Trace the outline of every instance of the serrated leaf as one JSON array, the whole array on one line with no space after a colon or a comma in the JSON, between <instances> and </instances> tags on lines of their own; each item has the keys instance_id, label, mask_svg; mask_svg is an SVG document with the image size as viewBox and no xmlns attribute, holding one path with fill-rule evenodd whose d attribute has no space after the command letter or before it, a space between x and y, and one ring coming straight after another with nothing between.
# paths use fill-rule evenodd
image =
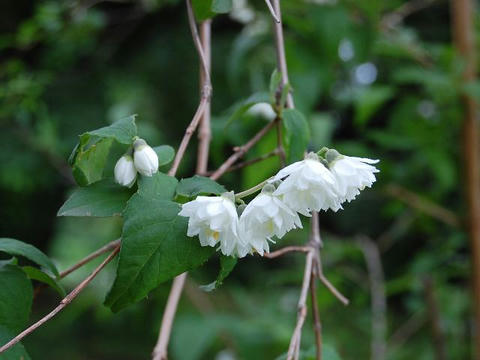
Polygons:
<instances>
[{"instance_id":1,"label":"serrated leaf","mask_svg":"<svg viewBox=\"0 0 480 360\"><path fill-rule=\"evenodd\" d=\"M122 236L122 244L119 259L116 279L105 301L106 305L116 312L129 305L138 302L161 283L201 265L216 251L212 247L200 247L198 239L187 237L187 227L188 219L177 215L180 210L180 205L170 201L148 198L136 193L128 203L124 213L124 224Z\"/></svg>"},{"instance_id":2,"label":"serrated leaf","mask_svg":"<svg viewBox=\"0 0 480 360\"><path fill-rule=\"evenodd\" d=\"M206 285L200 286L201 289L207 292L213 291L217 288L222 285L223 281L231 272L237 264L237 258L234 257L221 255L220 260L220 270L216 280L211 283Z\"/></svg>"},{"instance_id":3,"label":"serrated leaf","mask_svg":"<svg viewBox=\"0 0 480 360\"><path fill-rule=\"evenodd\" d=\"M228 191L224 187L213 180L209 178L201 176L196 175L190 178L182 179L179 183L176 190L177 195L189 198L195 197L199 195L209 195L213 194L218 195Z\"/></svg>"},{"instance_id":4,"label":"serrated leaf","mask_svg":"<svg viewBox=\"0 0 480 360\"><path fill-rule=\"evenodd\" d=\"M177 178L158 172L149 177L141 176L138 182L138 194L144 197L149 198L155 198L159 200L169 200L173 199L178 182Z\"/></svg>"},{"instance_id":5,"label":"serrated leaf","mask_svg":"<svg viewBox=\"0 0 480 360\"><path fill-rule=\"evenodd\" d=\"M310 132L307 120L305 118L298 110L292 109L288 109L283 111L282 123L284 128L284 142L288 163L291 163L303 159L310 137Z\"/></svg>"},{"instance_id":6,"label":"serrated leaf","mask_svg":"<svg viewBox=\"0 0 480 360\"><path fill-rule=\"evenodd\" d=\"M21 343L17 343L17 344L1 354L0 355L0 360L29 360L31 359L24 347ZM15 333L4 326L0 324L0 346L5 344L12 339L15 335Z\"/></svg>"},{"instance_id":7,"label":"serrated leaf","mask_svg":"<svg viewBox=\"0 0 480 360\"><path fill-rule=\"evenodd\" d=\"M86 134L81 136L80 144L75 148L76 153L73 156L73 162L72 169L73 175L78 185L82 186L86 186L102 179L104 170L113 140L110 138L106 138L98 139L94 144L87 146L90 141L90 135Z\"/></svg>"},{"instance_id":8,"label":"serrated leaf","mask_svg":"<svg viewBox=\"0 0 480 360\"><path fill-rule=\"evenodd\" d=\"M33 297L33 289L30 281L22 270L17 266L11 265L7 265L0 268L0 282L1 286L0 297L0 324L4 326L8 329L16 333L22 330L27 324L29 318Z\"/></svg>"},{"instance_id":9,"label":"serrated leaf","mask_svg":"<svg viewBox=\"0 0 480 360\"><path fill-rule=\"evenodd\" d=\"M119 143L128 145L132 144L133 138L137 133L137 128L135 123L135 119L136 115L132 115L121 119L108 126L95 130L86 133L87 134L104 138L112 138L119 142Z\"/></svg>"},{"instance_id":10,"label":"serrated leaf","mask_svg":"<svg viewBox=\"0 0 480 360\"><path fill-rule=\"evenodd\" d=\"M50 271L53 275L58 276L59 274L57 269L50 259L42 252L33 246L29 244L22 242L18 240L7 238L0 238L0 252L4 252L11 255L24 257L42 267Z\"/></svg>"},{"instance_id":11,"label":"serrated leaf","mask_svg":"<svg viewBox=\"0 0 480 360\"><path fill-rule=\"evenodd\" d=\"M29 266L25 266L21 268L25 273L29 279L38 281L50 286L56 291L57 291L62 298L66 296L65 291L63 287L58 281L58 280L52 277L46 273L37 268Z\"/></svg>"},{"instance_id":12,"label":"serrated leaf","mask_svg":"<svg viewBox=\"0 0 480 360\"><path fill-rule=\"evenodd\" d=\"M174 149L170 146L166 145L162 145L160 146L154 147L153 149L156 153L158 157L159 162L159 166L161 166L165 165L169 163L173 160L175 153Z\"/></svg>"},{"instance_id":13,"label":"serrated leaf","mask_svg":"<svg viewBox=\"0 0 480 360\"><path fill-rule=\"evenodd\" d=\"M123 210L128 200L133 195L133 190L124 187L117 184L111 179L106 179L86 187L82 187L75 190L58 211L57 216L83 216L100 217L121 216Z\"/></svg>"}]
</instances>

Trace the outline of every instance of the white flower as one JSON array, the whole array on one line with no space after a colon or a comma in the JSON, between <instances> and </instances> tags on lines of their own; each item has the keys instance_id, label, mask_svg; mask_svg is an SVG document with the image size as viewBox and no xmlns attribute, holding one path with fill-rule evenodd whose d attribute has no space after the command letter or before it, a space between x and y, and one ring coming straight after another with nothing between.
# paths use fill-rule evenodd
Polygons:
<instances>
[{"instance_id":1,"label":"white flower","mask_svg":"<svg viewBox=\"0 0 480 360\"><path fill-rule=\"evenodd\" d=\"M221 196L210 197L206 196L199 196L194 200L183 204L179 216L189 217L187 235L191 237L198 235L201 246L209 246L214 247L219 243L221 252L225 255L236 255L243 258L248 252L248 250L244 243L240 240L238 227L239 223L237 212L234 204L233 193L226 193Z\"/></svg>"},{"instance_id":2,"label":"white flower","mask_svg":"<svg viewBox=\"0 0 480 360\"><path fill-rule=\"evenodd\" d=\"M138 172L145 176L151 176L158 171L159 162L158 161L158 157L154 150L142 139L137 139L134 143L134 164Z\"/></svg>"},{"instance_id":3,"label":"white flower","mask_svg":"<svg viewBox=\"0 0 480 360\"><path fill-rule=\"evenodd\" d=\"M258 117L264 118L265 120L272 121L276 118L277 115L270 104L266 102L260 102L252 106L248 109L247 114Z\"/></svg>"},{"instance_id":4,"label":"white flower","mask_svg":"<svg viewBox=\"0 0 480 360\"><path fill-rule=\"evenodd\" d=\"M274 195L280 196L285 204L292 209L306 216L310 216L310 212L331 209L334 211L341 209L341 203L336 188L335 180L331 172L318 160L318 156L311 152L304 160L296 162L284 168L274 177L273 181L282 179L288 176L280 185L274 193Z\"/></svg>"},{"instance_id":5,"label":"white flower","mask_svg":"<svg viewBox=\"0 0 480 360\"><path fill-rule=\"evenodd\" d=\"M350 202L352 200L366 187L371 187L376 180L374 173L380 172L378 169L371 165L379 162L379 160L374 160L366 158L352 157L341 155L334 150L337 154L335 159L329 163L329 168L337 183L337 192L342 202L346 201Z\"/></svg>"},{"instance_id":6,"label":"white flower","mask_svg":"<svg viewBox=\"0 0 480 360\"><path fill-rule=\"evenodd\" d=\"M118 160L116 164L114 169L114 173L115 181L119 184L123 186L131 187L134 183L136 179L137 175L137 171L134 165L133 159L132 159L131 155L125 154Z\"/></svg>"},{"instance_id":7,"label":"white flower","mask_svg":"<svg viewBox=\"0 0 480 360\"><path fill-rule=\"evenodd\" d=\"M275 236L280 239L289 231L296 228L302 228L301 221L297 213L293 211L282 202L277 196L272 193L275 189L273 185L267 184L259 195L258 195L247 205L240 218L240 222L241 236L244 240L244 242L250 244L261 256L265 252L269 252L269 246L268 241L273 241L271 238Z\"/></svg>"}]
</instances>

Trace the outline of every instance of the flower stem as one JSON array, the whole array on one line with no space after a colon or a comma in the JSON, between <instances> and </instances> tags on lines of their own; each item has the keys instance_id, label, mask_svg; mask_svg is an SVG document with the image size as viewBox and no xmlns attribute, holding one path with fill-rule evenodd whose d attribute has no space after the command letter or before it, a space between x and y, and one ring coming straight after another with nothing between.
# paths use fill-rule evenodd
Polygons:
<instances>
[{"instance_id":1,"label":"flower stem","mask_svg":"<svg viewBox=\"0 0 480 360\"><path fill-rule=\"evenodd\" d=\"M258 191L260 191L270 178L269 178L251 188L236 194L235 195L235 199L238 200L255 193Z\"/></svg>"}]
</instances>

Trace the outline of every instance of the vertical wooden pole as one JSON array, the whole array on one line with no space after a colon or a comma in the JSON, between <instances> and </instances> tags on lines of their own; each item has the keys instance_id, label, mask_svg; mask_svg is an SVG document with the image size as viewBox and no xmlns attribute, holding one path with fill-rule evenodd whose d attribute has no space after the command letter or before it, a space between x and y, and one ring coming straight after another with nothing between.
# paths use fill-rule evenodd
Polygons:
<instances>
[{"instance_id":1,"label":"vertical wooden pole","mask_svg":"<svg viewBox=\"0 0 480 360\"><path fill-rule=\"evenodd\" d=\"M467 215L469 236L471 246L473 295L474 325L474 336L475 358L480 360L480 176L479 153L479 142L477 106L473 98L465 94L462 98L464 109L463 132L463 148L465 179L465 191L468 209ZM473 0L451 0L453 41L456 48L463 58L464 64L463 80L465 84L474 81L476 77L476 59L474 37L474 19L475 9Z\"/></svg>"}]
</instances>

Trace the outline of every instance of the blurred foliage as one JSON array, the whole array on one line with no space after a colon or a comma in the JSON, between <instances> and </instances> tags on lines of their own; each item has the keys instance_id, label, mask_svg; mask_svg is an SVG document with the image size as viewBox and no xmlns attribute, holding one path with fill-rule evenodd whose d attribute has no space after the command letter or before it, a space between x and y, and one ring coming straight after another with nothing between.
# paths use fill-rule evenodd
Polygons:
<instances>
[{"instance_id":1,"label":"blurred foliage","mask_svg":"<svg viewBox=\"0 0 480 360\"><path fill-rule=\"evenodd\" d=\"M464 210L461 159L461 105L458 96L466 92L480 98L480 83L461 83L463 64L451 45L449 4L446 0L425 1L426 7L403 18L399 10L406 1L282 0L288 66L295 103L310 124L311 147L331 146L347 154L381 159L379 182L341 212L322 214L323 260L326 275L352 302L345 308L319 285L318 294L325 344L325 359L367 359L370 355L372 312L370 301L369 274L357 236L370 236L381 251L387 297L387 359L434 359L435 348L431 316L439 319L449 359L468 359L471 351L470 270L466 233L428 210L436 203L451 217L462 219ZM168 144L176 148L198 102L198 61L189 32L184 4L179 0L83 1L3 1L0 17L0 161L1 235L23 240L45 250L62 270L120 234L121 219L56 219L57 211L69 194L73 178L66 161L80 134L131 114L137 114L138 134L152 144ZM292 332L303 266L303 255L291 255L273 261L252 256L241 260L220 288L207 294L197 287L216 280L219 264L212 259L204 270L194 272L180 305L170 349L172 359L275 359L285 352ZM253 94L267 94L272 71L276 62L270 16L263 1L233 0L231 13L215 16L212 29L213 133L210 168L215 169L233 148L247 140L264 124L243 113L228 121ZM147 359L155 342L169 283L154 290L148 299L115 315L101 304L113 280L114 265L109 265L83 294L61 314L23 342L33 358L66 359ZM226 188L245 189L272 174L280 166L275 157L223 177ZM32 322L57 304L58 294L46 289L34 299ZM312 359L314 340L310 317L302 337L302 359ZM276 147L276 135L271 133L246 156L252 159ZM182 178L194 174L195 140L180 169ZM96 264L90 264L63 280L64 287L71 288ZM433 313L424 279L431 279L439 313ZM388 188L391 184L414 193L415 201L406 201ZM307 230L290 235L281 245L305 242ZM227 1L208 1L219 5L224 13ZM478 45L480 30L477 24L476 40Z\"/></svg>"}]
</instances>

